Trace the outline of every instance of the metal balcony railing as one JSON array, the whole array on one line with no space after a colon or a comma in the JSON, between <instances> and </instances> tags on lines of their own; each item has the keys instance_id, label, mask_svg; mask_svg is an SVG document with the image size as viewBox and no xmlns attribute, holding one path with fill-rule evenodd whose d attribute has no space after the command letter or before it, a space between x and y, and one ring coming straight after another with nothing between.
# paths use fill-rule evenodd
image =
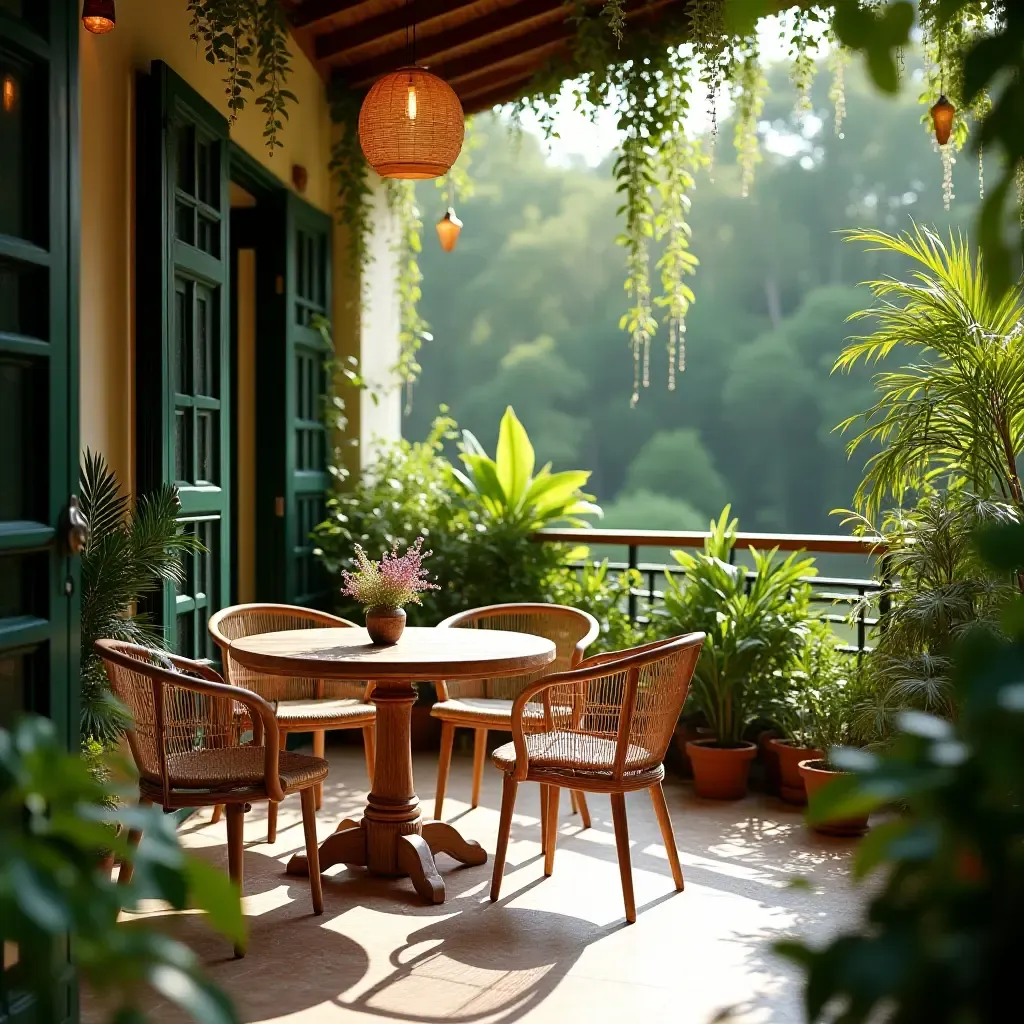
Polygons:
<instances>
[{"instance_id":1,"label":"metal balcony railing","mask_svg":"<svg viewBox=\"0 0 1024 1024\"><path fill-rule=\"evenodd\" d=\"M742 566L742 556L751 548L761 551L803 552L810 556L826 556L833 562L857 559L872 570L870 575L820 575L806 578L812 589L812 606L819 617L829 621L844 640L844 650L860 655L868 650L880 616L888 610L889 564L885 545L881 538L857 538L831 535L748 533L740 532L737 536L730 560ZM642 549L701 549L709 534L698 531L671 531L587 529L543 529L533 536L537 542L581 544L604 551L623 551L626 560L608 555L609 568L616 570L636 569L642 575L644 585L630 588L628 610L631 620L638 623L649 622L663 601L665 582L669 576L685 575L685 569L674 561L639 560ZM755 574L748 569L746 576L749 585ZM582 569L584 563L574 563L573 568Z\"/></svg>"}]
</instances>

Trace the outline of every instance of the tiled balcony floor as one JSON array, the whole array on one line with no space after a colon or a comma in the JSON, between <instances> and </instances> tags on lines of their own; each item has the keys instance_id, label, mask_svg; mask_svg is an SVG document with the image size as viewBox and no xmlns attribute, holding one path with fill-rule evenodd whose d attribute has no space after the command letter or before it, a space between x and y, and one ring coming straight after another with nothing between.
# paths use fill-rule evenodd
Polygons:
<instances>
[{"instance_id":1,"label":"tiled balcony floor","mask_svg":"<svg viewBox=\"0 0 1024 1024\"><path fill-rule=\"evenodd\" d=\"M770 941L791 933L821 938L849 922L861 900L848 884L851 842L816 837L804 829L799 811L761 795L731 805L698 801L686 784L670 778L666 790L686 879L686 892L675 893L652 805L645 793L627 797L638 921L625 926L608 798L591 795L592 830L583 831L563 799L554 876L543 878L536 785L520 787L501 902L489 903L490 865L463 869L440 857L449 899L443 906L424 906L407 880L373 879L361 869L333 868L324 881L325 914L312 916L307 882L284 875L283 863L303 846L298 797L282 804L277 844L265 844L265 804L256 807L246 820L245 909L251 930L247 957L239 961L198 915L169 916L166 927L194 948L215 980L233 996L244 1021L332 1022L379 1021L556 1024L704 1023L731 1007L729 1019L746 1023L802 1020L796 976L767 949ZM481 807L469 810L470 758L455 756L444 817L494 853L501 778L488 764ZM324 838L342 816L358 815L365 796L365 770L360 747L330 749L331 771L318 824ZM226 866L225 825L209 826L206 814L182 826L183 844ZM414 767L424 810L431 808L437 761L418 754ZM178 1021L179 1014L155 1002L151 1021ZM86 997L83 1020L103 1019ZM810 888L790 888L794 875L806 877Z\"/></svg>"}]
</instances>

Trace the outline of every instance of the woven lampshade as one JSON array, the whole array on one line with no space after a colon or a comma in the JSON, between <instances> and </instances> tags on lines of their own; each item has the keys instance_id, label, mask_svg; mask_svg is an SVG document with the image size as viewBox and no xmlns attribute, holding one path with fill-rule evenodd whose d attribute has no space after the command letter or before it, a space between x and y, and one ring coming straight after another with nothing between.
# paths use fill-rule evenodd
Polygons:
<instances>
[{"instance_id":1,"label":"woven lampshade","mask_svg":"<svg viewBox=\"0 0 1024 1024\"><path fill-rule=\"evenodd\" d=\"M363 101L358 122L359 141L367 161L383 178L422 179L439 177L447 172L460 154L464 137L464 115L460 101L450 86L435 75L418 66L409 66L384 76L375 83Z\"/></svg>"},{"instance_id":2,"label":"woven lampshade","mask_svg":"<svg viewBox=\"0 0 1024 1024\"><path fill-rule=\"evenodd\" d=\"M114 0L84 0L83 6L82 19L85 28L93 34L104 34L113 30L116 22L116 16Z\"/></svg>"}]
</instances>

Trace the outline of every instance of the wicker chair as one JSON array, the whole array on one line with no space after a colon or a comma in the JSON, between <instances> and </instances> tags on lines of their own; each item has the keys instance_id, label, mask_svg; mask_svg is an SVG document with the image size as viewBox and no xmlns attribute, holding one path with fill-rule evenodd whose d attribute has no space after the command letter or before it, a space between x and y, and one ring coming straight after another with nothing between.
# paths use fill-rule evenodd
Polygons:
<instances>
[{"instance_id":1,"label":"wicker chair","mask_svg":"<svg viewBox=\"0 0 1024 1024\"><path fill-rule=\"evenodd\" d=\"M282 750L275 712L259 695L225 684L217 672L201 663L117 641L97 640L96 649L104 663L113 692L132 714L133 726L126 734L139 775L140 802L161 805L165 811L222 804L227 808L229 877L243 890L243 817L248 804L264 800L279 801L294 791L301 795L305 843L314 913L323 914L323 903L315 818L314 787L326 778L329 766L324 759ZM238 726L238 707L244 707L253 725L250 742L244 742ZM131 863L122 863L119 882L131 881ZM131 830L128 842L137 846L142 834ZM236 956L245 955L242 947L235 947Z\"/></svg>"},{"instance_id":2,"label":"wicker chair","mask_svg":"<svg viewBox=\"0 0 1024 1024\"><path fill-rule=\"evenodd\" d=\"M664 773L663 760L684 702L705 635L696 633L628 650L589 658L573 670L545 677L531 684L516 699L512 714L513 741L497 749L491 757L504 776L503 798L490 897L498 900L518 783L532 780L546 789L547 836L544 843L545 875L552 874L557 834L557 809L561 787L610 794L626 918L631 923L636 920L624 794L641 789L650 790L677 890L683 890L683 878L662 784Z\"/></svg>"},{"instance_id":3,"label":"wicker chair","mask_svg":"<svg viewBox=\"0 0 1024 1024\"><path fill-rule=\"evenodd\" d=\"M538 675L454 683L436 682L437 702L430 713L442 721L441 748L435 802L435 819L441 820L456 727L474 729L474 761L471 806L477 808L486 754L487 733L491 728L510 732L513 701ZM487 606L457 613L441 622L437 628L476 628L522 632L548 638L556 644L556 660L543 674L567 670L577 665L583 657L586 648L598 635L599 625L592 615L574 608L559 605L522 603ZM590 827L589 811L583 795L572 792L573 811L579 808L584 826ZM543 803L546 791L542 788L542 823L545 829L547 818Z\"/></svg>"},{"instance_id":4,"label":"wicker chair","mask_svg":"<svg viewBox=\"0 0 1024 1024\"><path fill-rule=\"evenodd\" d=\"M209 621L209 632L221 651L224 670L229 683L254 691L274 706L282 739L290 732L312 732L314 756L324 757L326 731L362 728L368 777L372 787L375 737L375 707L369 703L369 685L342 681L272 677L244 667L229 654L231 641L243 637L281 630L354 627L350 621L324 612L297 606L266 604L246 604L221 609ZM268 842L276 842L277 806L273 802L268 811ZM322 785L316 789L316 809L322 806ZM215 809L213 821L217 820L219 809Z\"/></svg>"}]
</instances>

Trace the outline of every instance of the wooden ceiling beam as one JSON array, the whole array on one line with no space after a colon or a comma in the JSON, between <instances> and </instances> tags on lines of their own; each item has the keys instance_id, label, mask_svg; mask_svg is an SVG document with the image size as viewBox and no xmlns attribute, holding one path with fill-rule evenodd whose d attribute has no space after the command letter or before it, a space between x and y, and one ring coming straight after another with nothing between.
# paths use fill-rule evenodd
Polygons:
<instances>
[{"instance_id":1,"label":"wooden ceiling beam","mask_svg":"<svg viewBox=\"0 0 1024 1024\"><path fill-rule=\"evenodd\" d=\"M287 15L289 21L294 28L301 29L326 19L336 14L361 6L370 0L303 0L293 6Z\"/></svg>"},{"instance_id":2,"label":"wooden ceiling beam","mask_svg":"<svg viewBox=\"0 0 1024 1024\"><path fill-rule=\"evenodd\" d=\"M495 106L504 104L515 98L529 82L535 72L531 72L525 75L511 79L493 88L483 92L475 92L462 100L464 111L467 116L491 109Z\"/></svg>"},{"instance_id":3,"label":"wooden ceiling beam","mask_svg":"<svg viewBox=\"0 0 1024 1024\"><path fill-rule=\"evenodd\" d=\"M411 23L409 18L414 16L417 27L421 27L433 20L479 2L479 0L419 0L414 7L404 6L400 9L388 11L347 27L325 32L317 37L315 50L318 60L327 60L338 57L368 43L377 41L395 33L405 33ZM404 37L400 43L404 49Z\"/></svg>"},{"instance_id":4,"label":"wooden ceiling beam","mask_svg":"<svg viewBox=\"0 0 1024 1024\"><path fill-rule=\"evenodd\" d=\"M451 84L485 70L518 59L527 59L536 52L549 49L572 38L574 33L572 27L560 22L553 25L545 25L524 34L510 38L490 47L447 61L438 61L431 67L432 71Z\"/></svg>"},{"instance_id":5,"label":"wooden ceiling beam","mask_svg":"<svg viewBox=\"0 0 1024 1024\"><path fill-rule=\"evenodd\" d=\"M483 43L489 37L513 29L523 22L548 15L562 24L572 8L568 5L564 5L555 0L524 0L514 5L489 13L450 30L417 40L416 61L422 64L437 63L438 57L459 47L478 42ZM339 69L346 80L355 85L369 83L399 66L405 59L404 42L401 47L367 60Z\"/></svg>"}]
</instances>

